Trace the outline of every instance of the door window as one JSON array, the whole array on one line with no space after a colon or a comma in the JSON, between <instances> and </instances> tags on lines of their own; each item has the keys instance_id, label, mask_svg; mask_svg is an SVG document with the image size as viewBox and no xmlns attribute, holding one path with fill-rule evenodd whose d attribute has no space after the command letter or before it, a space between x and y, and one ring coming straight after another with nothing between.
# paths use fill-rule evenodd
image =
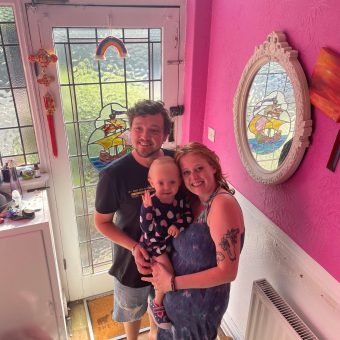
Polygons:
<instances>
[{"instance_id":1,"label":"door window","mask_svg":"<svg viewBox=\"0 0 340 340\"><path fill-rule=\"evenodd\" d=\"M6 6L0 6L0 163L2 167L9 159L14 160L16 165L22 165L39 163L39 159L30 106L29 104L21 54L14 15L12 7Z\"/></svg>"},{"instance_id":2,"label":"door window","mask_svg":"<svg viewBox=\"0 0 340 340\"><path fill-rule=\"evenodd\" d=\"M53 36L55 52L58 57L58 72L61 94L64 122L67 134L68 146L68 156L70 164L72 177L73 193L77 223L79 244L83 275L94 274L108 269L112 262L111 242L96 231L93 221L94 203L96 186L98 179L98 164L106 165L96 157L101 152L111 152L108 157L113 157L121 153L112 154L111 148L104 148L107 139L116 134L105 134L101 129L110 118L111 113L121 111L143 99L161 100L162 96L161 61L161 29L150 28L136 29L119 29L62 27L53 29ZM105 60L95 60L96 47L101 40L109 36L113 36L122 40L128 51L128 57L123 59L119 57L116 49L106 49ZM128 120L116 117L126 124Z\"/></svg>"}]
</instances>

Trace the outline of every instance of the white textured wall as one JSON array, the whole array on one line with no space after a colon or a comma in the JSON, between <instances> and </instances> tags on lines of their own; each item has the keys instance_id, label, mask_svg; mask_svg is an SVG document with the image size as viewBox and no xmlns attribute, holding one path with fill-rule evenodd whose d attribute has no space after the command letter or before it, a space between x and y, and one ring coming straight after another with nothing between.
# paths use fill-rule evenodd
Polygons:
<instances>
[{"instance_id":1,"label":"white textured wall","mask_svg":"<svg viewBox=\"0 0 340 340\"><path fill-rule=\"evenodd\" d=\"M236 196L242 208L245 220L246 230L245 244L241 256L237 280L232 284L230 302L227 312L223 319L222 328L233 335L235 340L244 339L246 330L252 285L253 281L264 277L292 307L295 311L314 332L320 339L335 340L340 338L340 284L316 262L308 255L280 229L275 225L254 206L237 192Z\"/></svg>"}]
</instances>

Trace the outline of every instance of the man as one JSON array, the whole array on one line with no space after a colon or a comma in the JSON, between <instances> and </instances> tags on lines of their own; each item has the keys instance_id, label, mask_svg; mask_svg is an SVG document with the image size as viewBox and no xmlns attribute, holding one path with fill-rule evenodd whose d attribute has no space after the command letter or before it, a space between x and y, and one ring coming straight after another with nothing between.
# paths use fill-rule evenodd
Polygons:
<instances>
[{"instance_id":1,"label":"man","mask_svg":"<svg viewBox=\"0 0 340 340\"><path fill-rule=\"evenodd\" d=\"M97 188L95 207L95 223L97 230L114 242L113 263L109 273L114 276L114 306L113 319L123 323L128 340L133 340L137 339L140 326L140 320L147 308L147 300L152 286L140 279L141 275L139 271L144 274L151 274L151 269L141 267L150 265L144 260L150 259L147 253L138 243L141 233L139 218L141 203L142 205L141 195L149 186L148 179L148 169L154 159L164 155L173 155L172 151L160 149L170 131L171 122L163 103L149 100L145 100L138 103L127 112L129 118L131 143L133 147L133 152L114 161L107 167L101 171ZM149 335L150 340L156 338L157 328L149 315L151 329Z\"/></svg>"}]
</instances>

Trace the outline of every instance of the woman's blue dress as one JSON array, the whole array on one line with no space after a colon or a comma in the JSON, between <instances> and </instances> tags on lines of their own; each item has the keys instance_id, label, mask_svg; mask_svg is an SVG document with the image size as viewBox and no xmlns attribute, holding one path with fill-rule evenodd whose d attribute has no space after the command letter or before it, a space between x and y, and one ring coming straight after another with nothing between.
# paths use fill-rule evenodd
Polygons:
<instances>
[{"instance_id":1,"label":"woman's blue dress","mask_svg":"<svg viewBox=\"0 0 340 340\"><path fill-rule=\"evenodd\" d=\"M167 314L173 325L171 330L158 329L157 340L214 340L217 336L217 332L224 314L227 308L229 300L230 283L206 289L186 289L175 292L170 292L165 295L164 304ZM196 223L191 225L173 240L173 247L171 255L172 262L176 276L198 272L216 266L216 250L215 245L210 235L209 228L206 223Z\"/></svg>"}]
</instances>

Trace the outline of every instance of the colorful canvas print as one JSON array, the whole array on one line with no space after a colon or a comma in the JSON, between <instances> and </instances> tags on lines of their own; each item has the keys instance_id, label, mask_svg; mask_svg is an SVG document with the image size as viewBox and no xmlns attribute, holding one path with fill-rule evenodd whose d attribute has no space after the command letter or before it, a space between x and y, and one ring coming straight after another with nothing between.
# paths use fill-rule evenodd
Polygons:
<instances>
[{"instance_id":1,"label":"colorful canvas print","mask_svg":"<svg viewBox=\"0 0 340 340\"><path fill-rule=\"evenodd\" d=\"M312 76L310 90L310 98L313 105L318 108L329 117L337 122L340 122L340 56L328 48L322 48L315 66Z\"/></svg>"}]
</instances>

